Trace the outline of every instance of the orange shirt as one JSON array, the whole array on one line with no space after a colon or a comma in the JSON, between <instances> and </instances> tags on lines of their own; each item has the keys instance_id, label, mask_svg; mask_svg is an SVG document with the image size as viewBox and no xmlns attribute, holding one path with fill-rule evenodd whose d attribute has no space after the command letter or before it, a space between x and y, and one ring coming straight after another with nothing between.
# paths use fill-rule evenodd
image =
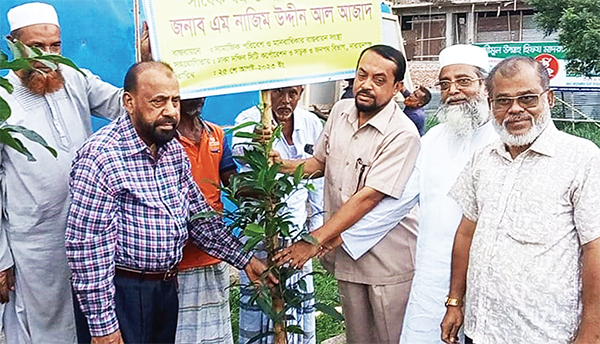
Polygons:
<instances>
[{"instance_id":1,"label":"orange shirt","mask_svg":"<svg viewBox=\"0 0 600 344\"><path fill-rule=\"evenodd\" d=\"M220 170L225 167L225 170L235 169L235 165L232 160L227 166L222 166L221 167L224 150L230 159L231 154L228 147L224 148L225 143L225 135L222 129L215 124L204 121L205 126L202 135L200 143L196 144L183 136L179 135L178 139L184 148L190 161L192 174L195 181L199 187L208 204L215 210L220 211L224 208L220 198L220 191L217 185L220 185ZM184 269L207 266L216 264L221 261L209 255L190 242L184 247L183 254L183 258L179 265L179 269Z\"/></svg>"}]
</instances>

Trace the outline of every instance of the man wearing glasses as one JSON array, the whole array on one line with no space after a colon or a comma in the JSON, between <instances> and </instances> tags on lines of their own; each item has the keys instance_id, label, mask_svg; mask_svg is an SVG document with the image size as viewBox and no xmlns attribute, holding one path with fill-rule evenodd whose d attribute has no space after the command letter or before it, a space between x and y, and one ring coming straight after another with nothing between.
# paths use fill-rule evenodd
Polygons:
<instances>
[{"instance_id":1,"label":"man wearing glasses","mask_svg":"<svg viewBox=\"0 0 600 344\"><path fill-rule=\"evenodd\" d=\"M454 242L449 299L457 301L449 305L442 324L442 339L447 343L455 343L464 317L466 343L599 343L600 333L600 194L600 150L592 142L557 131L551 119L550 112L554 99L546 69L537 61L524 57L514 57L501 62L492 71L486 82L493 115L493 124L502 139L477 152L449 193L461 206L463 214Z\"/></svg>"}]
</instances>

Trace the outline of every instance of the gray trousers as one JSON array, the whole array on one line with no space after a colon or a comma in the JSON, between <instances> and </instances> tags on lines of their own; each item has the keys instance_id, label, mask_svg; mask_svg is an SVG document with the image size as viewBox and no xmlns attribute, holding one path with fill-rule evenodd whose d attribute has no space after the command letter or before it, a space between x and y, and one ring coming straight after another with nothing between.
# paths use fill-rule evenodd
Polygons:
<instances>
[{"instance_id":1,"label":"gray trousers","mask_svg":"<svg viewBox=\"0 0 600 344\"><path fill-rule=\"evenodd\" d=\"M338 280L338 284L346 327L346 343L351 344L398 344L412 281L412 279L402 283L389 285L370 285L347 282Z\"/></svg>"}]
</instances>

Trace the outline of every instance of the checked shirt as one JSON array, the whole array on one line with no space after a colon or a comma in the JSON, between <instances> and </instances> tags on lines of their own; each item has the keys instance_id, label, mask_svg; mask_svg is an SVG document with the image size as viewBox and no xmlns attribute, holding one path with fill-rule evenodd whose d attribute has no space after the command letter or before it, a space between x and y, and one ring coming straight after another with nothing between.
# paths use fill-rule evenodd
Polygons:
<instances>
[{"instance_id":1,"label":"checked shirt","mask_svg":"<svg viewBox=\"0 0 600 344\"><path fill-rule=\"evenodd\" d=\"M110 334L118 329L114 300L115 288L113 282L116 265L142 271L166 271L178 264L182 256L182 249L189 236L192 242L214 257L225 260L238 268L243 268L252 256L241 251L242 245L225 226L220 217L188 221L191 215L210 210L193 179L184 149L175 139L159 148L157 160L153 158L149 148L138 136L130 120L129 116L125 114L90 138L78 152L72 167L70 185L72 201L69 213L66 234L67 257L72 271L73 288L83 312L86 316L92 337Z\"/></svg>"}]
</instances>

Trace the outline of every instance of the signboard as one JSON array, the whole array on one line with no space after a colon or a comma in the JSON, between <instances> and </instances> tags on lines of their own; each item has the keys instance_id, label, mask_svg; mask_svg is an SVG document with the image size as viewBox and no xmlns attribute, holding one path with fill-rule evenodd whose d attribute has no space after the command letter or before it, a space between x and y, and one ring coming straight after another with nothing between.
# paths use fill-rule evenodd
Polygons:
<instances>
[{"instance_id":1,"label":"signboard","mask_svg":"<svg viewBox=\"0 0 600 344\"><path fill-rule=\"evenodd\" d=\"M381 18L379 1L351 0L305 0L296 2L276 0L180 0L176 1L144 0L144 8L149 24L154 59L169 63L174 69L180 82L182 99L189 98L335 80L353 76L358 55L364 48L381 41Z\"/></svg>"},{"instance_id":2,"label":"signboard","mask_svg":"<svg viewBox=\"0 0 600 344\"><path fill-rule=\"evenodd\" d=\"M542 63L546 68L550 77L550 86L556 89L591 88L600 88L600 76L591 77L591 78L566 73L566 60L564 60L564 49L558 42L552 41L550 42L517 42L495 43L479 43L474 45L480 46L486 49L490 58L490 64L493 66L505 58L513 56L528 56L534 58Z\"/></svg>"}]
</instances>

